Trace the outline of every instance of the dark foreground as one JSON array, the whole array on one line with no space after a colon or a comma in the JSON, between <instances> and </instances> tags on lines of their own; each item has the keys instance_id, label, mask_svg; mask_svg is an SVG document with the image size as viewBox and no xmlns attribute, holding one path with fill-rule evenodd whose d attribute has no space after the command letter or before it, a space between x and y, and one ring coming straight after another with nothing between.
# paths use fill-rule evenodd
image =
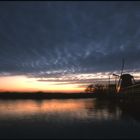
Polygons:
<instances>
[{"instance_id":1,"label":"dark foreground","mask_svg":"<svg viewBox=\"0 0 140 140\"><path fill-rule=\"evenodd\" d=\"M100 100L116 100L114 101L120 102L120 100L128 101L129 102L134 101L138 101L139 103L140 99L140 93L123 94L111 93L106 92L100 93L53 93L37 92L18 92L20 93L16 92L0 92L0 99L12 99L10 100L15 99L32 99L36 100L49 99L79 99L84 98L82 99L91 98L96 98Z\"/></svg>"},{"instance_id":2,"label":"dark foreground","mask_svg":"<svg viewBox=\"0 0 140 140\"><path fill-rule=\"evenodd\" d=\"M60 139L69 138L77 138L81 139L86 138L105 138L109 139L114 138L140 138L140 111L139 109L140 103L133 104L131 103L120 103L108 100L86 99L62 99L56 100L58 99L46 100L0 100L0 138L12 138L16 139L23 138L62 138Z\"/></svg>"},{"instance_id":3,"label":"dark foreground","mask_svg":"<svg viewBox=\"0 0 140 140\"><path fill-rule=\"evenodd\" d=\"M30 93L32 92L27 93L29 92L24 93L22 92L23 93L13 92L3 92L5 93L0 93L0 99L37 99L35 100L42 99L70 99L85 98L92 98L96 96L94 94L78 93L50 93L36 92Z\"/></svg>"}]
</instances>

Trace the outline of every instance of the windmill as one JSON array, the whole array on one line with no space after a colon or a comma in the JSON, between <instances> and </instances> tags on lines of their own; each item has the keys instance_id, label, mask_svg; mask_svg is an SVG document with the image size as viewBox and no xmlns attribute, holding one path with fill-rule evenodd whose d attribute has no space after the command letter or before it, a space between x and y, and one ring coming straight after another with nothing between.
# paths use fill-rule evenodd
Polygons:
<instances>
[{"instance_id":1,"label":"windmill","mask_svg":"<svg viewBox=\"0 0 140 140\"><path fill-rule=\"evenodd\" d=\"M112 75L115 76L115 82L117 81L116 78L119 78L118 84L116 83L115 83L116 85L116 92L119 93L123 91L130 86L131 86L135 83L134 78L133 76L127 73L128 74L123 74L124 66L124 62L125 62L123 57L122 61L122 65L120 75L114 74Z\"/></svg>"}]
</instances>

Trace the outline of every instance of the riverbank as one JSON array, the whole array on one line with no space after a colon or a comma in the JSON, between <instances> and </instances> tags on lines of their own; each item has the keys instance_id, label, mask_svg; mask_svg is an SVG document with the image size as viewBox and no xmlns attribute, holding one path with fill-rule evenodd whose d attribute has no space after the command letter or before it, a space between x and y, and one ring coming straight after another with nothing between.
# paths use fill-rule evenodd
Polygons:
<instances>
[{"instance_id":1,"label":"riverbank","mask_svg":"<svg viewBox=\"0 0 140 140\"><path fill-rule=\"evenodd\" d=\"M77 99L84 98L82 99L91 98L96 98L98 100L109 100L107 101L113 100L119 102L117 101L122 101L122 100L126 102L128 101L129 102L136 101L140 102L140 94L132 93L134 94L123 94L107 93L97 93L99 94L95 93L50 93L46 92L48 93L42 92L1 92L0 95L0 99L4 100L9 99L33 99L37 100L48 99Z\"/></svg>"},{"instance_id":2,"label":"riverbank","mask_svg":"<svg viewBox=\"0 0 140 140\"><path fill-rule=\"evenodd\" d=\"M37 92L33 93L29 92L30 93L25 92L27 93L9 92L2 92L4 93L0 93L0 99L37 99L35 100L44 99L72 99L87 98L92 98L97 97L93 94L77 93L51 93Z\"/></svg>"}]
</instances>

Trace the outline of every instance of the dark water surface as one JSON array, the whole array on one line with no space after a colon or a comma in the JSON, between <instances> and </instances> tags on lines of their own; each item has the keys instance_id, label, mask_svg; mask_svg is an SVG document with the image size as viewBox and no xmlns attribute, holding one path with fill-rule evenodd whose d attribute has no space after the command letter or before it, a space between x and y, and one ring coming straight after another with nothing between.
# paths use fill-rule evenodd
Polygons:
<instances>
[{"instance_id":1,"label":"dark water surface","mask_svg":"<svg viewBox=\"0 0 140 140\"><path fill-rule=\"evenodd\" d=\"M99 101L95 99L66 99L62 100L58 99L59 100L42 100L38 101L34 100L0 100L0 138L140 138L140 119L139 106L133 108L126 106L125 107L117 104L113 102L105 101Z\"/></svg>"}]
</instances>

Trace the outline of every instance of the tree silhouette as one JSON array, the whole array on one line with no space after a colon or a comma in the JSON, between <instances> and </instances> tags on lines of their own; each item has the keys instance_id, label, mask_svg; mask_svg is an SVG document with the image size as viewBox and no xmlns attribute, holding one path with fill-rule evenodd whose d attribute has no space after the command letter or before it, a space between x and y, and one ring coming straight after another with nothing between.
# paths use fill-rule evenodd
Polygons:
<instances>
[{"instance_id":1,"label":"tree silhouette","mask_svg":"<svg viewBox=\"0 0 140 140\"><path fill-rule=\"evenodd\" d=\"M85 90L86 93L94 93L95 89L93 84L90 85L89 84Z\"/></svg>"}]
</instances>

